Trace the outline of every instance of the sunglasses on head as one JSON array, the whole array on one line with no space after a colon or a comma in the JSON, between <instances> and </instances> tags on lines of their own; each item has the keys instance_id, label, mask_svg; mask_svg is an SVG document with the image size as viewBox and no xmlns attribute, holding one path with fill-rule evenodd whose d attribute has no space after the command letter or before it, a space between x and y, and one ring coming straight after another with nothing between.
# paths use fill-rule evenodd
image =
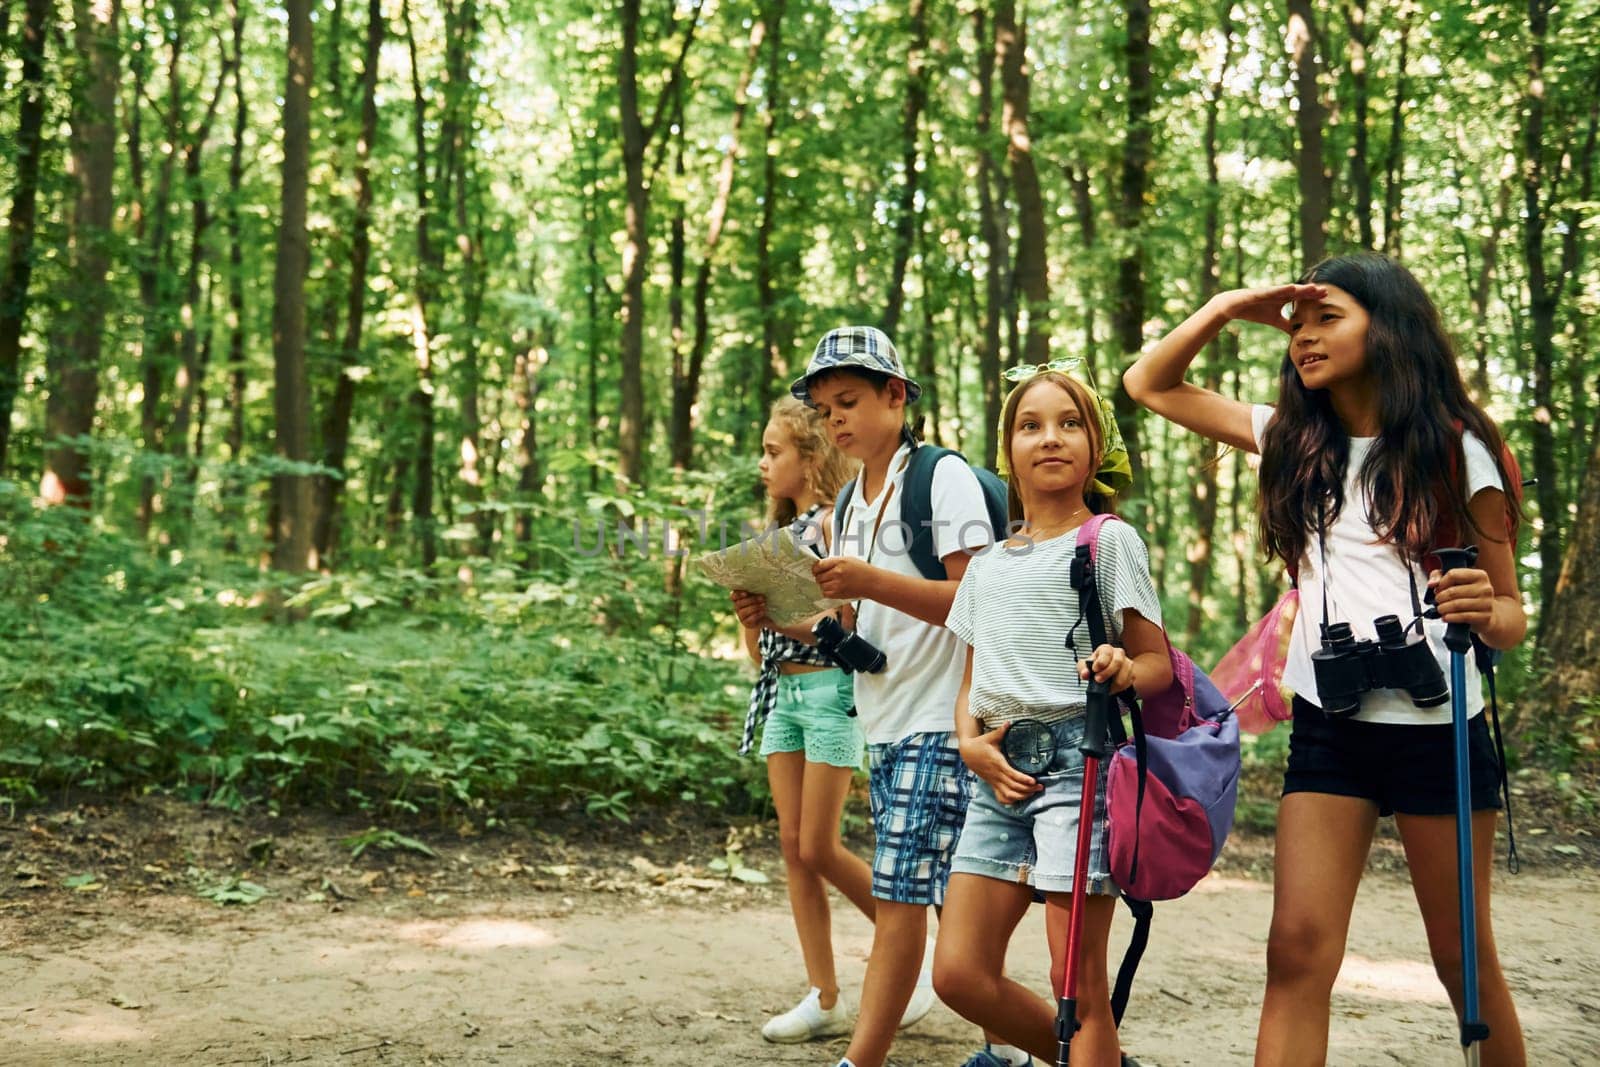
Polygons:
<instances>
[{"instance_id":1,"label":"sunglasses on head","mask_svg":"<svg viewBox=\"0 0 1600 1067\"><path fill-rule=\"evenodd\" d=\"M1073 374L1083 367L1083 359L1074 357L1056 359L1040 365L1020 365L1009 368L1002 375L1004 380L1014 383L1021 382L1040 374L1048 372L1057 372L1067 374Z\"/></svg>"}]
</instances>

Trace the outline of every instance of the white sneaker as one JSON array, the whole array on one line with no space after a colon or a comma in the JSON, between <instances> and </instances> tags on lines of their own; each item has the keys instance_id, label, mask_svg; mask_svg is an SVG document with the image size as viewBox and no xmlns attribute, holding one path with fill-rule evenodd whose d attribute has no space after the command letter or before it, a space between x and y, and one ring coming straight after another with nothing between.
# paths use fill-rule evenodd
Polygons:
<instances>
[{"instance_id":1,"label":"white sneaker","mask_svg":"<svg viewBox=\"0 0 1600 1067\"><path fill-rule=\"evenodd\" d=\"M820 1008L820 990L813 986L806 996L794 1008L769 1020L762 1028L762 1035L768 1042L789 1044L806 1042L824 1037L844 1034L850 1032L850 1021L841 998L832 1009Z\"/></svg>"},{"instance_id":2,"label":"white sneaker","mask_svg":"<svg viewBox=\"0 0 1600 1067\"><path fill-rule=\"evenodd\" d=\"M915 1024L929 1013L937 999L931 983L923 985L919 979L919 983L915 989L898 1025L898 1029L905 1029Z\"/></svg>"},{"instance_id":3,"label":"white sneaker","mask_svg":"<svg viewBox=\"0 0 1600 1067\"><path fill-rule=\"evenodd\" d=\"M898 1025L898 1029L904 1029L913 1025L927 1015L937 1000L933 985L933 968L934 940L931 936L927 941L922 968L914 991Z\"/></svg>"}]
</instances>

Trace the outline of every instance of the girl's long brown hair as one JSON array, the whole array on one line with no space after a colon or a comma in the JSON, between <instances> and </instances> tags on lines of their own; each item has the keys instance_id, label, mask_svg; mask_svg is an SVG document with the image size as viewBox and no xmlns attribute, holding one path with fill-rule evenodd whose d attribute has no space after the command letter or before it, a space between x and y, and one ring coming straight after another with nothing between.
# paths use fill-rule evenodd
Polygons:
<instances>
[{"instance_id":1,"label":"girl's long brown hair","mask_svg":"<svg viewBox=\"0 0 1600 1067\"><path fill-rule=\"evenodd\" d=\"M1012 390L1005 401L1001 421L1001 455L1005 456L1008 472L1008 517L1013 524L1025 519L1022 500L1017 486L1016 469L1011 453L1016 414L1023 397L1040 383L1051 383L1065 390L1075 403L1089 439L1091 477L1098 468L1104 452L1104 436L1099 420L1101 410L1083 383L1068 375L1057 371L1042 371ZM1114 513L1115 497L1089 491L1086 484L1083 500L1093 514Z\"/></svg>"},{"instance_id":2,"label":"girl's long brown hair","mask_svg":"<svg viewBox=\"0 0 1600 1067\"><path fill-rule=\"evenodd\" d=\"M854 474L855 463L837 449L828 437L820 413L792 396L785 396L774 403L770 418L785 431L800 454L804 465L807 488L822 499L825 505L831 506L843 486ZM768 526L787 526L797 518L796 504L793 499L773 497L769 493L766 519Z\"/></svg>"},{"instance_id":3,"label":"girl's long brown hair","mask_svg":"<svg viewBox=\"0 0 1600 1067\"><path fill-rule=\"evenodd\" d=\"M1422 560L1435 545L1435 534L1443 518L1452 516L1461 537L1513 538L1522 518L1517 491L1503 461L1503 439L1494 421L1467 395L1452 344L1434 304L1413 275L1393 258L1367 253L1327 259L1307 270L1300 282L1333 285L1350 294L1369 314L1365 359L1379 398L1379 433L1358 474L1379 543L1395 543L1410 559ZM1330 528L1346 504L1344 485L1351 439L1333 411L1327 392L1305 387L1287 351L1280 368L1278 406L1263 435L1258 512L1263 552L1294 569L1318 528ZM1488 447L1507 493L1505 530L1484 531L1471 519L1464 491L1463 431L1471 431Z\"/></svg>"}]
</instances>

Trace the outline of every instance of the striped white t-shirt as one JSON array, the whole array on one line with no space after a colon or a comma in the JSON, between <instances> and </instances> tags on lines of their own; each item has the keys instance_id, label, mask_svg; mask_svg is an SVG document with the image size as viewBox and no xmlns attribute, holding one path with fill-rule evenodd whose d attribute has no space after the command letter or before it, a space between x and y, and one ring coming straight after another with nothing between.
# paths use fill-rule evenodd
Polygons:
<instances>
[{"instance_id":1,"label":"striped white t-shirt","mask_svg":"<svg viewBox=\"0 0 1600 1067\"><path fill-rule=\"evenodd\" d=\"M1086 621L1079 621L1078 593L1070 586L1070 568L1081 527L1049 539L1019 546L997 545L972 558L946 621L948 629L974 648L969 712L989 727L1026 717L1055 722L1082 711L1087 687L1077 674L1077 662L1093 652ZM1160 603L1150 576L1146 546L1129 524L1111 519L1101 527L1095 558L1096 579L1111 642L1120 644L1124 612L1131 610L1160 627ZM1065 648L1070 633L1075 653Z\"/></svg>"}]
</instances>

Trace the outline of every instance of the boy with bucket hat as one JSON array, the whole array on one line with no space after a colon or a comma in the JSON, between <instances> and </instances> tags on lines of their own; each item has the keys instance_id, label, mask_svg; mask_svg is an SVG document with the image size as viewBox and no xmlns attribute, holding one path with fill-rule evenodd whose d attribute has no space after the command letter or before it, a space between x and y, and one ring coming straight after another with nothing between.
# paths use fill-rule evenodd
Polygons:
<instances>
[{"instance_id":1,"label":"boy with bucket hat","mask_svg":"<svg viewBox=\"0 0 1600 1067\"><path fill-rule=\"evenodd\" d=\"M882 1067L898 1026L921 1017L934 1001L929 973L924 967L928 905L942 906L951 860L973 786L954 735L954 711L965 664L964 647L943 625L970 557L993 542L988 508L977 477L959 455L945 455L934 467L930 491L933 553L944 564L945 580L925 578L908 551L915 532L901 519L907 467L917 443L906 424L905 409L921 395L888 335L873 327L852 326L830 331L818 342L804 375L792 384L790 393L823 413L826 430L839 450L862 463L861 472L840 500L833 554L813 570L824 594L856 603L856 634L882 654L882 664L863 666L854 674L854 701L868 740L871 808L876 840L872 890L876 903L874 942L862 990L859 1017L842 1067ZM991 1047L983 1064L1009 1064L1008 1049Z\"/></svg>"}]
</instances>

